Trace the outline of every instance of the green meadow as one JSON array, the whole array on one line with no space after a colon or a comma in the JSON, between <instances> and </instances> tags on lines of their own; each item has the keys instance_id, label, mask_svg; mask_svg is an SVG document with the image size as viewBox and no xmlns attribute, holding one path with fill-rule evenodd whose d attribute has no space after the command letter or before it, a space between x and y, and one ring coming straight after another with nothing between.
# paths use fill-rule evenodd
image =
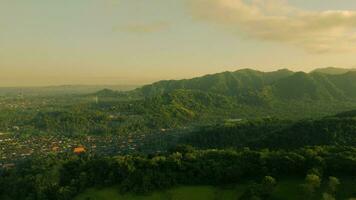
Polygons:
<instances>
[{"instance_id":1,"label":"green meadow","mask_svg":"<svg viewBox=\"0 0 356 200\"><path fill-rule=\"evenodd\" d=\"M179 186L169 190L153 192L153 193L145 195L129 194L120 194L119 189L114 187L101 189L89 189L74 199L77 200L223 200L237 200L242 195L248 184L242 184L240 185L225 187L201 186ZM272 199L275 200L299 200L303 198L301 192L300 185L304 183L304 179L296 178L280 180L273 194ZM349 199L352 197L356 196L356 180L348 178L343 178L337 193L337 199ZM326 183L323 183L317 194L315 195L315 199L322 199L322 193L325 191Z\"/></svg>"},{"instance_id":2,"label":"green meadow","mask_svg":"<svg viewBox=\"0 0 356 200\"><path fill-rule=\"evenodd\" d=\"M164 191L159 192L155 192L151 194L147 195L124 194L120 194L117 188L93 189L89 189L84 193L78 196L75 200L137 200L184 200L188 199L195 200L204 200L227 199L234 199L240 195L241 195L243 191L243 187L231 188L218 188L210 186L181 186L176 188Z\"/></svg>"}]
</instances>

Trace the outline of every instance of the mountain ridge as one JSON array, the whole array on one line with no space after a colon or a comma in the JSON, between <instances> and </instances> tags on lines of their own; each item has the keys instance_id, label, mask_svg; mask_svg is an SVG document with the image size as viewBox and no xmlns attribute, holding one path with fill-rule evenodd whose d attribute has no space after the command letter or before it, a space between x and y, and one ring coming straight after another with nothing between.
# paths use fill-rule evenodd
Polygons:
<instances>
[{"instance_id":1,"label":"mountain ridge","mask_svg":"<svg viewBox=\"0 0 356 200\"><path fill-rule=\"evenodd\" d=\"M174 80L165 80L153 83L136 89L129 92L117 92L103 91L98 93L101 99L109 98L107 99L135 99L139 103L139 107L150 117L155 116L160 119L160 124L178 124L203 119L203 120L228 119L249 119L263 117L279 117L291 119L299 119L311 117L319 118L331 114L356 109L356 72L350 72L343 74L333 75L315 72L295 72L285 69L269 72L264 72L248 69L245 69L232 72L223 72L215 74L211 74L190 79Z\"/></svg>"},{"instance_id":2,"label":"mountain ridge","mask_svg":"<svg viewBox=\"0 0 356 200\"><path fill-rule=\"evenodd\" d=\"M215 74L211 74L190 79L174 80L166 80L153 83L134 90L140 93L145 97L150 97L160 95L178 90L195 90L233 97L234 97L240 102L247 102L266 97L266 99L283 100L350 100L356 98L356 72L349 72L342 74L328 74L316 72L304 73L306 72L295 72L284 69L271 72L264 72L248 69L244 69L231 72L223 72Z\"/></svg>"}]
</instances>

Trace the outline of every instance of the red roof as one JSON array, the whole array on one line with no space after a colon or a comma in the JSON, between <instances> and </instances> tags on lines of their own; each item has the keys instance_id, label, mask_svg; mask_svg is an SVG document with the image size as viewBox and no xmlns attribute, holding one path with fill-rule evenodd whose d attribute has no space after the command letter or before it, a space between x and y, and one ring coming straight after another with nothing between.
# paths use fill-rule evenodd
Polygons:
<instances>
[{"instance_id":1,"label":"red roof","mask_svg":"<svg viewBox=\"0 0 356 200\"><path fill-rule=\"evenodd\" d=\"M86 151L84 147L76 147L73 152L76 153L84 153Z\"/></svg>"}]
</instances>

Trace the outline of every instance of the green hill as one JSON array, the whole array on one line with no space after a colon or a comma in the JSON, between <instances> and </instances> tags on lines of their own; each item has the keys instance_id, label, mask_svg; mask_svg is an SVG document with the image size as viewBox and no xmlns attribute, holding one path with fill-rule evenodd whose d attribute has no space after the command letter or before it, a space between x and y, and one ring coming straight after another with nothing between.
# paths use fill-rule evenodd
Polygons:
<instances>
[{"instance_id":1,"label":"green hill","mask_svg":"<svg viewBox=\"0 0 356 200\"><path fill-rule=\"evenodd\" d=\"M269 119L253 121L242 121L235 124L230 123L210 126L189 134L181 138L181 143L186 144L205 149L216 148L238 148L249 147L261 149L265 148L276 149L280 149L299 148L307 146L314 146L333 145L354 146L356 139L356 119L345 115L337 115L341 117L330 117L317 120L302 120L297 122L272 119L274 120ZM351 112L348 114L356 114Z\"/></svg>"}]
</instances>

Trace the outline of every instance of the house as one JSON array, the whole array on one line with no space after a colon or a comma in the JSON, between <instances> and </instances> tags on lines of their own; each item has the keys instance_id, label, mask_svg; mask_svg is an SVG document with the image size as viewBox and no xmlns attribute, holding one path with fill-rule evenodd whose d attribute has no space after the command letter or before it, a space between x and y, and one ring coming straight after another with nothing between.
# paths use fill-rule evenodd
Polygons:
<instances>
[{"instance_id":1,"label":"house","mask_svg":"<svg viewBox=\"0 0 356 200\"><path fill-rule=\"evenodd\" d=\"M53 146L52 149L52 151L56 152L59 151L60 148L57 146Z\"/></svg>"},{"instance_id":2,"label":"house","mask_svg":"<svg viewBox=\"0 0 356 200\"><path fill-rule=\"evenodd\" d=\"M78 147L74 148L73 152L77 154L80 154L86 152L85 148L83 147Z\"/></svg>"}]
</instances>

